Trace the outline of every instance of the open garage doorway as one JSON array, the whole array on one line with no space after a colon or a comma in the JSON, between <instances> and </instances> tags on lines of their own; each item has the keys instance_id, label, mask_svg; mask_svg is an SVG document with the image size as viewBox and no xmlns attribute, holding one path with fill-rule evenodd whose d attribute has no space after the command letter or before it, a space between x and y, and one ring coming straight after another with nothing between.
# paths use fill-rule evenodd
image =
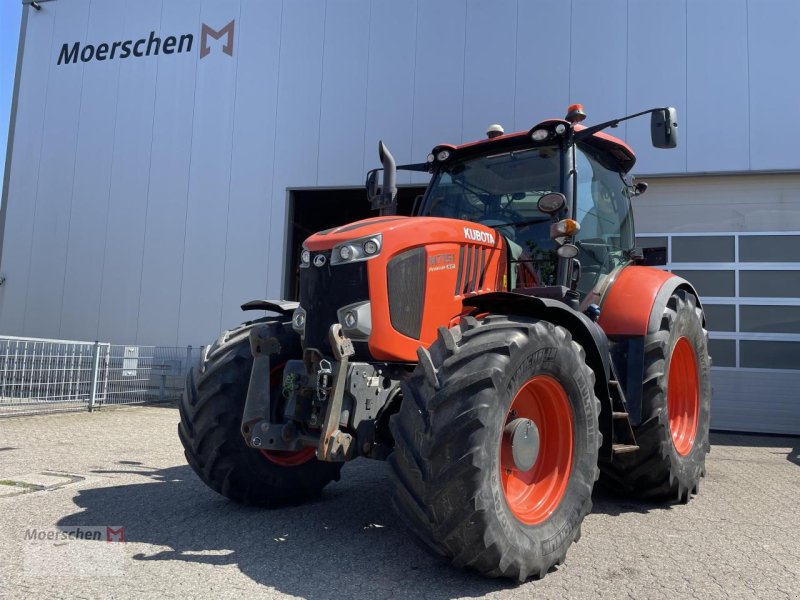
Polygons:
<instances>
[{"instance_id":1,"label":"open garage doorway","mask_svg":"<svg viewBox=\"0 0 800 600\"><path fill-rule=\"evenodd\" d=\"M315 232L376 216L377 212L371 210L363 187L352 188L298 189L289 190L288 223L284 285L284 298L297 300L299 296L299 270L298 263L302 241ZM410 215L417 197L424 193L425 186L410 185L398 187L398 215Z\"/></svg>"}]
</instances>

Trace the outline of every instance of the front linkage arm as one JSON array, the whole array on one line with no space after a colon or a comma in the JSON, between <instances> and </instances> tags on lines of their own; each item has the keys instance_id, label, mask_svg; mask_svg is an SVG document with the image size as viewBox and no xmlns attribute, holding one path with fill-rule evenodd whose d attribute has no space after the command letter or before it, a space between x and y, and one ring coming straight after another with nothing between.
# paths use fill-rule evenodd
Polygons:
<instances>
[{"instance_id":1,"label":"front linkage arm","mask_svg":"<svg viewBox=\"0 0 800 600\"><path fill-rule=\"evenodd\" d=\"M310 445L317 446L317 456L319 460L334 462L345 461L352 457L355 446L352 435L340 431L339 426L348 375L349 359L355 354L351 340L343 335L340 324L334 324L329 331L329 338L337 364L332 384L332 394L327 400L325 417L320 437L300 433L294 422L274 423L272 418L282 421L282 415L278 415L273 411L271 395L271 378L273 366L270 357L279 353L281 349L269 326L265 325L252 329L249 337L251 352L254 359L241 425L241 432L248 446L262 450L279 451L296 451Z\"/></svg>"},{"instance_id":2,"label":"front linkage arm","mask_svg":"<svg viewBox=\"0 0 800 600\"><path fill-rule=\"evenodd\" d=\"M272 367L270 357L279 353L281 349L279 342L273 335L270 326L262 325L251 330L249 338L251 350L254 359L241 425L241 432L248 446L264 450L296 451L301 449L308 443L306 436L298 435L297 429L294 423L272 423L271 384Z\"/></svg>"},{"instance_id":3,"label":"front linkage arm","mask_svg":"<svg viewBox=\"0 0 800 600\"><path fill-rule=\"evenodd\" d=\"M354 355L354 348L351 340L343 335L341 325L333 324L329 331L329 339L337 364L336 374L333 385L333 395L328 401L326 413L317 453L319 459L327 461L339 461L346 460L351 456L353 448L353 440L352 435L342 432L339 428L344 394L348 372L349 358Z\"/></svg>"}]
</instances>

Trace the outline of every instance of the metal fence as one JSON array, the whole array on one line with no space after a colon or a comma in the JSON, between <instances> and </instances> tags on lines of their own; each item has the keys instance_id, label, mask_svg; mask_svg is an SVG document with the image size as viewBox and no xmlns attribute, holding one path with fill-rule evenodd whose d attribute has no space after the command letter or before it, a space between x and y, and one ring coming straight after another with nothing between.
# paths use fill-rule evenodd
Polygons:
<instances>
[{"instance_id":1,"label":"metal fence","mask_svg":"<svg viewBox=\"0 0 800 600\"><path fill-rule=\"evenodd\" d=\"M186 372L199 358L203 348L130 345L114 345L109 343L0 336L0 417L62 411L91 410L107 406L175 401L181 395Z\"/></svg>"}]
</instances>

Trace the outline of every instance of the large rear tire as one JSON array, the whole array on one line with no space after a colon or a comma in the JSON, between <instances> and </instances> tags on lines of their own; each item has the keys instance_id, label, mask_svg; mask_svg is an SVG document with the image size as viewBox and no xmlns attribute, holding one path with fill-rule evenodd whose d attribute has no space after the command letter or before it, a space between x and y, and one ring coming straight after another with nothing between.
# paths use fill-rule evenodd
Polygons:
<instances>
[{"instance_id":1,"label":"large rear tire","mask_svg":"<svg viewBox=\"0 0 800 600\"><path fill-rule=\"evenodd\" d=\"M339 479L341 464L318 461L312 448L290 453L259 451L246 445L240 429L253 361L249 343L249 332L255 325L268 324L281 344L281 352L273 359L272 398L280 398L281 367L287 360L301 356L299 340L289 324L277 319L260 319L226 332L206 351L199 364L192 368L187 378L185 391L179 406L181 419L178 430L188 463L201 480L214 490L229 499L248 505L275 506L298 503L317 496L328 483Z\"/></svg>"},{"instance_id":2,"label":"large rear tire","mask_svg":"<svg viewBox=\"0 0 800 600\"><path fill-rule=\"evenodd\" d=\"M703 315L693 294L679 289L669 299L661 320L659 330L646 338L642 410L642 424L634 430L639 451L614 457L612 463L603 466L603 482L607 487L643 498L670 499L686 502L699 491L699 480L705 473L705 458L710 449L709 433L711 393L710 374L710 360L707 349L707 333L703 326Z\"/></svg>"},{"instance_id":3,"label":"large rear tire","mask_svg":"<svg viewBox=\"0 0 800 600\"><path fill-rule=\"evenodd\" d=\"M591 509L591 492L598 473L597 460L601 437L598 428L599 402L594 394L594 374L586 364L584 352L565 329L536 319L495 315L479 320L468 317L450 330L443 328L428 353L421 351L420 364L402 387L403 399L399 412L389 422L396 446L389 459L394 487L393 505L414 536L429 550L456 565L469 567L485 575L523 580L532 575L541 577L553 566L562 562L570 545L579 538L582 520ZM520 418L533 422L539 437L539 451L529 469L509 468L509 427Z\"/></svg>"}]
</instances>

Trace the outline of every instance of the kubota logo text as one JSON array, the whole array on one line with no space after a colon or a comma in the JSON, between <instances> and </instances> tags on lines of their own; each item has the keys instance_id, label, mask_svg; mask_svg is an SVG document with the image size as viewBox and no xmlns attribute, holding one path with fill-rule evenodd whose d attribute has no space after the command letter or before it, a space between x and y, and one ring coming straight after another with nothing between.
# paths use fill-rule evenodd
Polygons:
<instances>
[{"instance_id":1,"label":"kubota logo text","mask_svg":"<svg viewBox=\"0 0 800 600\"><path fill-rule=\"evenodd\" d=\"M156 31L151 31L148 37L135 40L124 40L95 44L63 43L57 61L57 65L81 62L99 61L156 56L160 54L170 55L191 52L194 44L194 34L171 35L162 38L156 35ZM225 39L221 49L224 54L233 57L235 20L231 21L220 29L215 29L204 23L201 24L199 55L201 60L211 52L208 37L217 40Z\"/></svg>"},{"instance_id":2,"label":"kubota logo text","mask_svg":"<svg viewBox=\"0 0 800 600\"><path fill-rule=\"evenodd\" d=\"M494 235L476 228L464 227L464 232L465 238L470 240L484 242L493 245L495 241Z\"/></svg>"}]
</instances>

